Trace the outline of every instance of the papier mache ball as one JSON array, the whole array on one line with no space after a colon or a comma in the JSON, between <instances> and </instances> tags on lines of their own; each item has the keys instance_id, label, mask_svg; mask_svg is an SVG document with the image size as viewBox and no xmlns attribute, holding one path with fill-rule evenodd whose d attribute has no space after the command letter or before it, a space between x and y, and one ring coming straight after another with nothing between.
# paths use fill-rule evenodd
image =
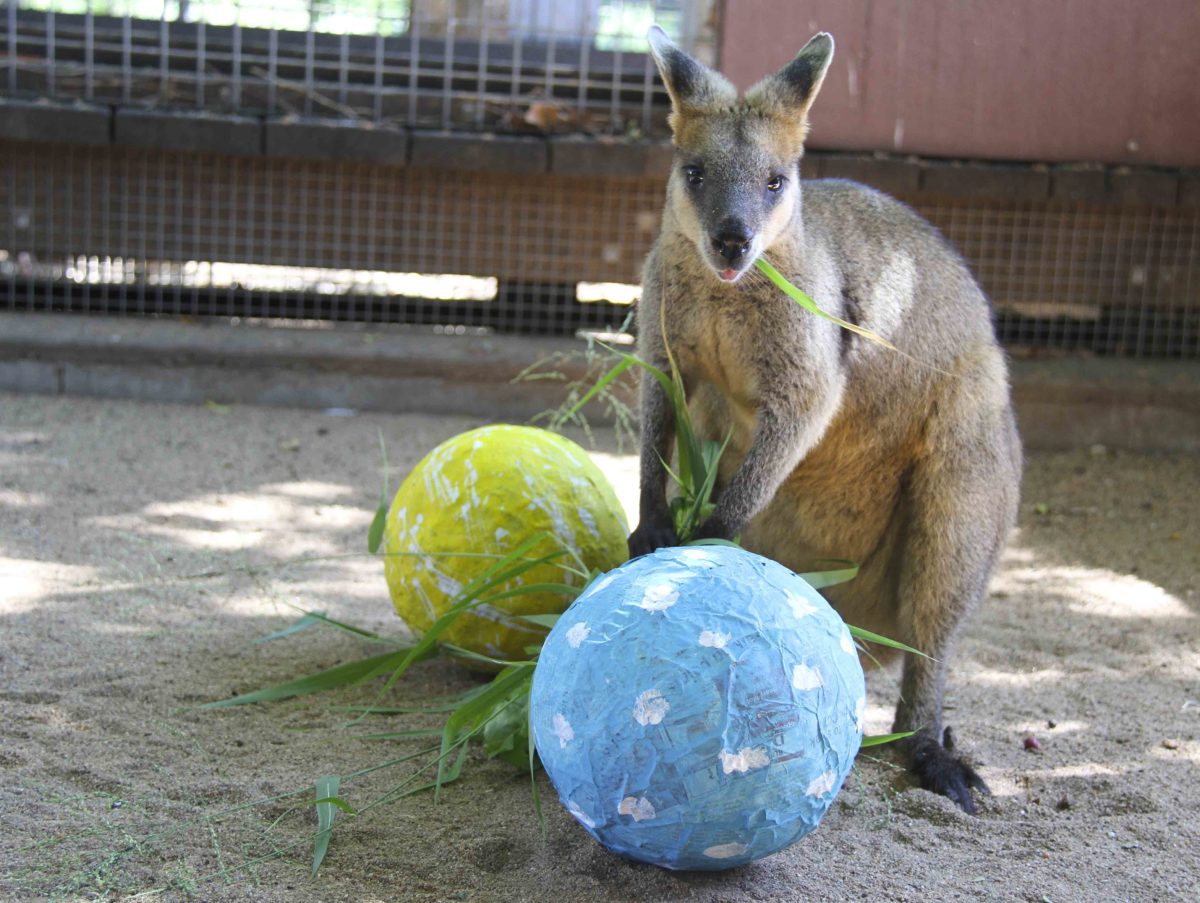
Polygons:
<instances>
[{"instance_id":1,"label":"papier mache ball","mask_svg":"<svg viewBox=\"0 0 1200 903\"><path fill-rule=\"evenodd\" d=\"M564 613L545 642L533 679L530 720L539 756L564 806L597 840L618 854L672 869L725 869L781 851L815 828L846 778L861 743L865 703L864 676L851 635L839 616L807 582L778 563L735 547L704 546L664 549L629 562L593 582Z\"/></svg>"},{"instance_id":2,"label":"papier mache ball","mask_svg":"<svg viewBox=\"0 0 1200 903\"><path fill-rule=\"evenodd\" d=\"M607 570L627 559L627 528L623 511L610 484L580 446L544 429L496 424L466 432L439 445L414 468L396 493L388 512L382 547L388 586L396 610L410 628L422 635L475 577L540 531L550 535L524 557L538 557L562 548L574 550L588 568ZM528 658L525 648L544 639L545 630L521 619L521 615L561 611L566 604L561 594L543 592L518 595L464 611L440 639L482 655L511 660ZM541 583L580 583L558 563L544 563L496 588L496 592Z\"/></svg>"}]
</instances>

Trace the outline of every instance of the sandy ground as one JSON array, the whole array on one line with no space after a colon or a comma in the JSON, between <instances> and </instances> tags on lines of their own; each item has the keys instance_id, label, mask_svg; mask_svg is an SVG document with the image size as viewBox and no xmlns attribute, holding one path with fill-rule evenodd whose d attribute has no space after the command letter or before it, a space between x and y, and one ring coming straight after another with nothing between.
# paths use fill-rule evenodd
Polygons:
<instances>
[{"instance_id":1,"label":"sandy ground","mask_svg":"<svg viewBox=\"0 0 1200 903\"><path fill-rule=\"evenodd\" d=\"M821 827L803 842L775 857L727 874L677 874L628 863L605 852L563 813L542 778L548 828L540 836L527 781L483 758L435 804L428 793L376 808L339 826L320 876L309 875L313 809L296 805L321 774L347 774L420 750L428 741L366 741L352 735L435 724L427 715L353 724L341 706L375 700L377 685L237 710L201 711L196 705L370 654L377 647L323 627L266 643L254 643L310 607L365 627L399 634L377 560L359 554L380 488L379 432L402 473L439 440L476 424L453 418L330 415L289 410L192 406L0 395L0 803L6 821L0 848L0 895L3 899L164 897L215 900L837 900L843 899L1200 900L1200 554L1200 459L1092 451L1030 455L1021 520L988 603L968 628L952 670L949 719L995 793L974 819L913 785L886 753L863 757ZM471 684L453 664L424 664L391 695L415 703ZM342 794L359 806L399 784L412 770L407 763L346 780ZM890 675L875 673L868 730L886 729L894 688ZM634 462L610 448L597 459L631 501ZM1037 736L1041 751L1024 750L1025 735Z\"/></svg>"}]
</instances>

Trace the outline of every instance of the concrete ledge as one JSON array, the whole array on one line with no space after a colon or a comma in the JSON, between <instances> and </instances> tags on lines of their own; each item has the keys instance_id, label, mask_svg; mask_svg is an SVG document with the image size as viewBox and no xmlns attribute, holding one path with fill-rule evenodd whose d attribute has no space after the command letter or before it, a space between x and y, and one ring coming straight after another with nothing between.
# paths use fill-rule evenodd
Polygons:
<instances>
[{"instance_id":1,"label":"concrete ledge","mask_svg":"<svg viewBox=\"0 0 1200 903\"><path fill-rule=\"evenodd\" d=\"M545 174L549 167L548 141L540 138L423 131L412 132L411 165L420 166L526 175Z\"/></svg>"},{"instance_id":2,"label":"concrete ledge","mask_svg":"<svg viewBox=\"0 0 1200 903\"><path fill-rule=\"evenodd\" d=\"M111 108L81 104L63 104L0 99L0 135L9 140L24 141L39 141L83 145L105 145L111 142L112 114Z\"/></svg>"},{"instance_id":3,"label":"concrete ledge","mask_svg":"<svg viewBox=\"0 0 1200 903\"><path fill-rule=\"evenodd\" d=\"M260 120L250 118L181 112L148 111L125 108L116 110L114 123L113 144L204 153L216 153L243 156L262 154L262 125Z\"/></svg>"},{"instance_id":4,"label":"concrete ledge","mask_svg":"<svg viewBox=\"0 0 1200 903\"><path fill-rule=\"evenodd\" d=\"M1048 171L1027 167L967 164L929 165L922 170L921 190L930 194L947 195L957 198L1009 202L1045 201L1050 195L1050 175Z\"/></svg>"},{"instance_id":5,"label":"concrete ledge","mask_svg":"<svg viewBox=\"0 0 1200 903\"><path fill-rule=\"evenodd\" d=\"M489 336L439 336L426 330L349 325L306 327L71 315L0 313L0 389L23 392L89 395L198 403L205 401L303 407L339 407L392 412L453 413L520 421L560 405L563 395L561 382L511 382L527 366L558 352L582 351L582 341ZM1023 438L1030 449L1066 449L1100 443L1113 448L1200 452L1200 367L1198 363L1085 358L1012 361L1014 397ZM584 376L582 361L563 367L571 379Z\"/></svg>"},{"instance_id":6,"label":"concrete ledge","mask_svg":"<svg viewBox=\"0 0 1200 903\"><path fill-rule=\"evenodd\" d=\"M1112 201L1121 204L1135 206L1171 206L1175 204L1179 193L1179 177L1172 173L1152 171L1131 171L1119 169L1109 173L1109 188Z\"/></svg>"},{"instance_id":7,"label":"concrete ledge","mask_svg":"<svg viewBox=\"0 0 1200 903\"><path fill-rule=\"evenodd\" d=\"M263 150L266 156L368 162L398 166L407 164L409 153L409 134L407 130L396 128L373 128L353 121L323 120L271 120L264 124Z\"/></svg>"},{"instance_id":8,"label":"concrete ledge","mask_svg":"<svg viewBox=\"0 0 1200 903\"><path fill-rule=\"evenodd\" d=\"M667 178L673 156L673 147L669 144L633 143L569 137L549 139L550 171L556 175L579 176L614 176Z\"/></svg>"},{"instance_id":9,"label":"concrete ledge","mask_svg":"<svg viewBox=\"0 0 1200 903\"><path fill-rule=\"evenodd\" d=\"M114 144L179 151L416 166L512 174L646 178L661 179L668 173L673 150L670 144L575 136L538 136L407 129L400 126L376 126L358 121L292 117L267 121L251 117L215 115L186 110L160 110L0 99L0 136L12 140L94 145ZM805 178L845 178L858 181L917 203L923 194L958 200L1006 202L1059 202L1165 208L1200 205L1200 171L1077 165L1048 166L941 160L811 149L806 156L803 171Z\"/></svg>"},{"instance_id":10,"label":"concrete ledge","mask_svg":"<svg viewBox=\"0 0 1200 903\"><path fill-rule=\"evenodd\" d=\"M183 322L176 320L73 315L0 313L0 390L137 398L166 401L241 403L310 408L338 407L395 412L456 413L525 420L562 403L561 384L547 382L511 383L525 368L561 350L582 347L581 343L550 339L480 336L440 336L421 329L321 325L316 327L231 324L220 321Z\"/></svg>"},{"instance_id":11,"label":"concrete ledge","mask_svg":"<svg viewBox=\"0 0 1200 903\"><path fill-rule=\"evenodd\" d=\"M1192 173L1185 173L1180 179L1178 202L1181 206L1195 207L1200 205L1200 174Z\"/></svg>"},{"instance_id":12,"label":"concrete ledge","mask_svg":"<svg viewBox=\"0 0 1200 903\"><path fill-rule=\"evenodd\" d=\"M1068 449L1100 444L1115 448L1143 451L1179 451L1200 452L1200 363L1103 358L1063 358L1043 360L1016 360L1011 363L1013 392L1021 433L1028 447L1040 449Z\"/></svg>"},{"instance_id":13,"label":"concrete ledge","mask_svg":"<svg viewBox=\"0 0 1200 903\"><path fill-rule=\"evenodd\" d=\"M865 184L887 193L903 197L911 196L917 193L920 187L921 166L914 161L866 156L851 156L814 153L805 155L801 170L815 178L847 179Z\"/></svg>"},{"instance_id":14,"label":"concrete ledge","mask_svg":"<svg viewBox=\"0 0 1200 903\"><path fill-rule=\"evenodd\" d=\"M1109 200L1106 172L1100 168L1056 168L1051 171L1050 196L1051 200L1081 203L1104 203Z\"/></svg>"}]
</instances>

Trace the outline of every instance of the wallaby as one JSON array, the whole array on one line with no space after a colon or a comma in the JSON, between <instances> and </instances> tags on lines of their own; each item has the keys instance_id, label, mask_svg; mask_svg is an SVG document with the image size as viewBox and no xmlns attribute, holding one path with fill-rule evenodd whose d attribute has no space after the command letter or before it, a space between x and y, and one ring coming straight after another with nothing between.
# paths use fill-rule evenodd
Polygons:
<instances>
[{"instance_id":1,"label":"wallaby","mask_svg":"<svg viewBox=\"0 0 1200 903\"><path fill-rule=\"evenodd\" d=\"M831 61L835 43L827 33L816 34L789 65L739 96L731 82L685 54L655 27L648 39L672 103L670 122L675 148L660 236L648 257L637 315L639 355L662 368L668 366L668 349L679 367L697 434L730 444L720 463L715 508L700 535L732 539L799 572L823 558L850 558L862 566L858 578L827 593L846 622L902 640L932 657L906 656L893 730L918 732L905 744L921 786L948 796L967 812L976 811L970 789L988 790L974 769L958 757L942 712L947 662L957 630L982 597L1017 510L1022 454L1011 405L1005 357L997 344L988 301L963 262L934 228L906 206L868 187L842 180L799 181L807 114ZM640 523L628 540L632 556L677 543L665 490L674 430L666 396L653 378L644 377L640 391L642 425ZM887 338L901 353L882 347L803 310L751 265L761 254L824 309Z\"/></svg>"}]
</instances>

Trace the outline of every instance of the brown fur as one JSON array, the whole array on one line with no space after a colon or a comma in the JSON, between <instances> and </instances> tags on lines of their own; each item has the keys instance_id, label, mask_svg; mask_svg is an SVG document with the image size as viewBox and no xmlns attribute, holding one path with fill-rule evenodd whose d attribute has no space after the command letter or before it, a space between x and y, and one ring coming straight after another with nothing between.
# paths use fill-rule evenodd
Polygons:
<instances>
[{"instance_id":1,"label":"brown fur","mask_svg":"<svg viewBox=\"0 0 1200 903\"><path fill-rule=\"evenodd\" d=\"M969 788L983 782L941 745L944 669L956 631L981 597L1015 513L1021 464L1003 355L996 343L986 300L958 256L913 211L865 187L838 181L799 183L799 163L810 107L832 54L832 39L817 35L787 68L756 86L740 101L730 98L728 83L652 33L655 55L675 103L676 165L670 179L662 233L648 258L639 310L639 353L650 362L665 364L668 344L680 368L697 432L706 438L731 440L720 467L716 511L701 531L706 536L741 537L743 545L797 570L810 570L825 558L851 558L861 565L860 577L828 593L846 621L906 641L937 659L906 658L895 729L921 731L911 746L914 764L924 784L972 809ZM661 458L670 458L672 422L664 395L651 378L642 386L643 428L641 522L629 541L635 555L673 541ZM874 330L904 350L903 355L878 347L802 310L749 265L761 253L827 310ZM712 236L734 226L753 236L744 258L726 259ZM783 187L764 187L778 177Z\"/></svg>"}]
</instances>

